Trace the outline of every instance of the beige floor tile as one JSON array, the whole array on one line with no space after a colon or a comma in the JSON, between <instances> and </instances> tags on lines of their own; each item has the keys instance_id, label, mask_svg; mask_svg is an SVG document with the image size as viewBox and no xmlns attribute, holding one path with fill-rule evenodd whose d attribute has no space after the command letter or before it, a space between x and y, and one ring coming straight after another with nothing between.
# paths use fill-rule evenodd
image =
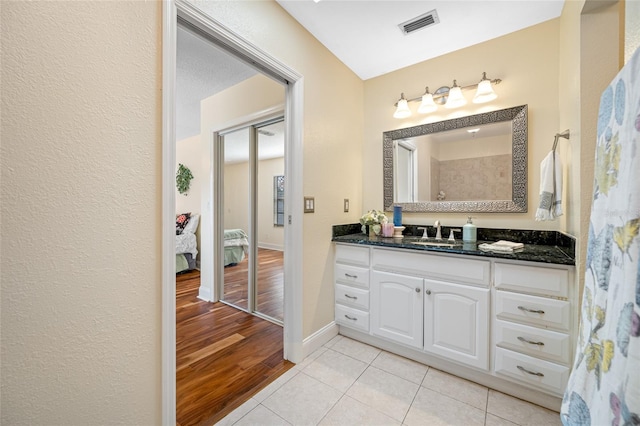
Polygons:
<instances>
[{"instance_id":1,"label":"beige floor tile","mask_svg":"<svg viewBox=\"0 0 640 426\"><path fill-rule=\"evenodd\" d=\"M297 425L316 425L323 418L342 396L342 393L331 387L307 375L302 371L277 390L267 399L262 404L269 409L292 424Z\"/></svg>"},{"instance_id":2,"label":"beige floor tile","mask_svg":"<svg viewBox=\"0 0 640 426\"><path fill-rule=\"evenodd\" d=\"M377 357L381 350L369 345L347 338L341 336L342 338L336 341L330 348L338 352L339 352L363 362L369 364Z\"/></svg>"},{"instance_id":3,"label":"beige floor tile","mask_svg":"<svg viewBox=\"0 0 640 426\"><path fill-rule=\"evenodd\" d=\"M304 369L304 373L321 381L344 393L357 379L367 367L368 365L363 362L333 350L328 349Z\"/></svg>"},{"instance_id":4,"label":"beige floor tile","mask_svg":"<svg viewBox=\"0 0 640 426\"><path fill-rule=\"evenodd\" d=\"M484 411L447 396L423 387L421 387L405 419L403 424L410 426L421 426L425 425L434 426L448 425L461 426L483 426L485 419L485 413Z\"/></svg>"},{"instance_id":5,"label":"beige floor tile","mask_svg":"<svg viewBox=\"0 0 640 426\"><path fill-rule=\"evenodd\" d=\"M396 376L374 367L369 366L347 392L347 395L389 416L398 421L402 421L408 410L420 386L407 380Z\"/></svg>"},{"instance_id":6,"label":"beige floor tile","mask_svg":"<svg viewBox=\"0 0 640 426\"><path fill-rule=\"evenodd\" d=\"M328 348L324 346L319 348L305 358L301 363L297 364L296 364L294 368L296 368L300 370L303 370L310 364L318 357L324 353L327 349Z\"/></svg>"},{"instance_id":7,"label":"beige floor tile","mask_svg":"<svg viewBox=\"0 0 640 426\"><path fill-rule=\"evenodd\" d=\"M265 426L278 426L289 425L289 423L262 405L257 406L233 425L238 426L258 426L256 425Z\"/></svg>"},{"instance_id":8,"label":"beige floor tile","mask_svg":"<svg viewBox=\"0 0 640 426\"><path fill-rule=\"evenodd\" d=\"M516 424L507 420L489 413L488 412L485 421L485 426L517 426Z\"/></svg>"},{"instance_id":9,"label":"beige floor tile","mask_svg":"<svg viewBox=\"0 0 640 426\"><path fill-rule=\"evenodd\" d=\"M430 368L425 365L408 359L385 351L382 351L371 364L373 366L390 373L415 383L420 384Z\"/></svg>"},{"instance_id":10,"label":"beige floor tile","mask_svg":"<svg viewBox=\"0 0 640 426\"><path fill-rule=\"evenodd\" d=\"M260 404L253 397L239 407L230 413L221 420L215 424L218 426L231 426L237 422L248 413L258 406Z\"/></svg>"},{"instance_id":11,"label":"beige floor tile","mask_svg":"<svg viewBox=\"0 0 640 426\"><path fill-rule=\"evenodd\" d=\"M559 413L496 391L490 390L488 399L487 412L508 420L522 426L542 426L561 425Z\"/></svg>"},{"instance_id":12,"label":"beige floor tile","mask_svg":"<svg viewBox=\"0 0 640 426\"><path fill-rule=\"evenodd\" d=\"M334 425L338 426L351 425L367 425L371 426L376 425L399 425L402 423L377 411L371 407L347 396L343 396L340 401L336 404L320 423L320 425L325 426Z\"/></svg>"},{"instance_id":13,"label":"beige floor tile","mask_svg":"<svg viewBox=\"0 0 640 426\"><path fill-rule=\"evenodd\" d=\"M477 408L485 411L487 406L488 389L480 385L435 369L431 368L426 375L422 383L424 387L446 395Z\"/></svg>"},{"instance_id":14,"label":"beige floor tile","mask_svg":"<svg viewBox=\"0 0 640 426\"><path fill-rule=\"evenodd\" d=\"M283 385L286 383L298 374L299 374L299 369L290 369L268 385L255 395L253 397L258 403L262 402L270 396Z\"/></svg>"}]
</instances>

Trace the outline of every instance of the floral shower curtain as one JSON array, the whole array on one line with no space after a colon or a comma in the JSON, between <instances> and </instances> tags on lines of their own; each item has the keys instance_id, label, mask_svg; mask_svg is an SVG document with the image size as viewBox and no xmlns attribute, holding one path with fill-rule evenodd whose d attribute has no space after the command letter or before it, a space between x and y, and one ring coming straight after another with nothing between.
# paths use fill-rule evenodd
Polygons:
<instances>
[{"instance_id":1,"label":"floral shower curtain","mask_svg":"<svg viewBox=\"0 0 640 426\"><path fill-rule=\"evenodd\" d=\"M561 418L564 425L610 425L615 426L640 425L640 169L640 48L602 94L597 125L597 137L594 182L580 328L577 344L575 362L562 403Z\"/></svg>"}]
</instances>

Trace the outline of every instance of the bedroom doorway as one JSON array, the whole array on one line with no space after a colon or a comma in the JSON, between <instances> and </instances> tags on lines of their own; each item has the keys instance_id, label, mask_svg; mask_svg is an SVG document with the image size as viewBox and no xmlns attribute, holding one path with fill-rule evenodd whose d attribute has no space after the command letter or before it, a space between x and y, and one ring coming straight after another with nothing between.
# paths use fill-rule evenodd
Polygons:
<instances>
[{"instance_id":1,"label":"bedroom doorway","mask_svg":"<svg viewBox=\"0 0 640 426\"><path fill-rule=\"evenodd\" d=\"M219 147L218 167L222 183L219 187L222 193L218 195L220 216L224 231L222 241L218 241L224 267L218 293L222 302L281 325L284 319L284 204L285 200L284 165L284 116L277 117L219 133L218 143Z\"/></svg>"}]
</instances>

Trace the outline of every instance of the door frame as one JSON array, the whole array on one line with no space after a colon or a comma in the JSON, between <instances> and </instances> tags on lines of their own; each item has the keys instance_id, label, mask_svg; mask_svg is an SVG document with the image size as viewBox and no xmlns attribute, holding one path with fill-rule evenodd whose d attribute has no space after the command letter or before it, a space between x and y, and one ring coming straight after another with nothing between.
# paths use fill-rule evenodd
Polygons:
<instances>
[{"instance_id":1,"label":"door frame","mask_svg":"<svg viewBox=\"0 0 640 426\"><path fill-rule=\"evenodd\" d=\"M288 196L285 200L285 269L283 345L285 358L295 363L302 361L303 350L302 275L303 194L302 189L303 167L303 100L304 80L303 76L244 39L237 34L184 0L170 0L163 2L162 33L162 200L162 333L161 337L162 425L173 426L176 420L176 322L175 259L175 172L176 154L175 147L176 121L175 117L177 22L179 17L204 32L236 55L248 61L267 75L287 82L285 97L285 171L288 176ZM208 212L202 212L202 230L213 230L213 199L210 200Z\"/></svg>"}]
</instances>

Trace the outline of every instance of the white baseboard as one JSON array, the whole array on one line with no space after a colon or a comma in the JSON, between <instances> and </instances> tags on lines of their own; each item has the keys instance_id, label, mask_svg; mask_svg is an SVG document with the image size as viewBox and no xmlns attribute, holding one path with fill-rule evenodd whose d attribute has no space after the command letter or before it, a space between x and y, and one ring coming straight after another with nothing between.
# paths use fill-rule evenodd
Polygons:
<instances>
[{"instance_id":1,"label":"white baseboard","mask_svg":"<svg viewBox=\"0 0 640 426\"><path fill-rule=\"evenodd\" d=\"M199 293L197 297L199 299L209 302L213 301L213 296L211 293L210 289L206 287L200 286L199 289Z\"/></svg>"},{"instance_id":2,"label":"white baseboard","mask_svg":"<svg viewBox=\"0 0 640 426\"><path fill-rule=\"evenodd\" d=\"M333 321L332 322L303 340L303 345L302 349L303 355L303 359L315 351L328 342L333 338L338 335L339 329L337 324Z\"/></svg>"},{"instance_id":3,"label":"white baseboard","mask_svg":"<svg viewBox=\"0 0 640 426\"><path fill-rule=\"evenodd\" d=\"M281 245L274 244L270 243L264 243L258 242L258 247L261 248L272 250L280 251L284 251L284 247Z\"/></svg>"}]
</instances>

